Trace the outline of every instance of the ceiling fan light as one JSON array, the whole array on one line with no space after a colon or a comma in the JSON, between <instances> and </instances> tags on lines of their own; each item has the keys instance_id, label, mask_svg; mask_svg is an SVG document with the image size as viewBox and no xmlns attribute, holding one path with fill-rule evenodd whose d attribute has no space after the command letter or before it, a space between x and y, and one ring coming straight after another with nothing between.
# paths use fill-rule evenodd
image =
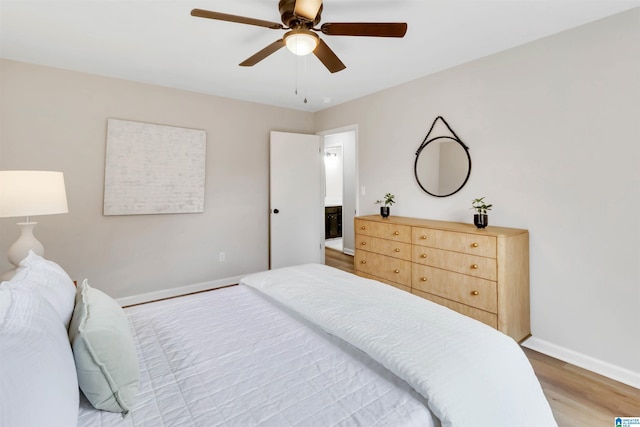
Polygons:
<instances>
[{"instance_id":1,"label":"ceiling fan light","mask_svg":"<svg viewBox=\"0 0 640 427\"><path fill-rule=\"evenodd\" d=\"M307 55L315 50L319 42L318 36L309 32L299 32L294 30L285 35L285 42L288 49L296 55L301 56Z\"/></svg>"}]
</instances>

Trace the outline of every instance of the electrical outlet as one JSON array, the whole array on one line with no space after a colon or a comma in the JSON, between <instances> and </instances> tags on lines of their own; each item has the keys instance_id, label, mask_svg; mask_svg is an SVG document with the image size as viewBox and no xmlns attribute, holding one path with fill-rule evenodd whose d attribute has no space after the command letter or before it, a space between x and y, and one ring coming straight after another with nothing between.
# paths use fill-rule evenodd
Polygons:
<instances>
[{"instance_id":1,"label":"electrical outlet","mask_svg":"<svg viewBox=\"0 0 640 427\"><path fill-rule=\"evenodd\" d=\"M224 262L226 260L226 256L225 252L220 252L219 255L219 260L220 262Z\"/></svg>"}]
</instances>

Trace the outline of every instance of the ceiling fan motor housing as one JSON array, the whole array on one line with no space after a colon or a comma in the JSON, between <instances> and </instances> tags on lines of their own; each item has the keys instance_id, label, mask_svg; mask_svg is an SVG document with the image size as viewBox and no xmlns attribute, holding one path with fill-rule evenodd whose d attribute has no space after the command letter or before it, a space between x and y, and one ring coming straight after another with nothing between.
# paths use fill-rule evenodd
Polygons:
<instances>
[{"instance_id":1,"label":"ceiling fan motor housing","mask_svg":"<svg viewBox=\"0 0 640 427\"><path fill-rule=\"evenodd\" d=\"M317 25L321 20L321 13L324 5L321 5L314 20L310 21L302 17L295 15L294 12L296 0L279 0L279 9L281 16L281 20L284 25L292 29L310 29Z\"/></svg>"}]
</instances>

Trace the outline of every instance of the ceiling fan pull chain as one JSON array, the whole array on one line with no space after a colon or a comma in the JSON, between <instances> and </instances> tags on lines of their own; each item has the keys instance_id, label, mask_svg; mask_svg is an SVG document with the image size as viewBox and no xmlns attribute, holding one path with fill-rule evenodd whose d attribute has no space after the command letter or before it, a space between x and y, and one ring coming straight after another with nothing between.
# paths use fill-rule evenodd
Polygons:
<instances>
[{"instance_id":1,"label":"ceiling fan pull chain","mask_svg":"<svg viewBox=\"0 0 640 427\"><path fill-rule=\"evenodd\" d=\"M295 81L295 95L298 95L298 65L297 56L294 55Z\"/></svg>"},{"instance_id":2,"label":"ceiling fan pull chain","mask_svg":"<svg viewBox=\"0 0 640 427\"><path fill-rule=\"evenodd\" d=\"M307 57L309 56L304 56L303 59L304 63L303 76L306 77L307 73ZM307 86L303 83L304 98L304 102L305 104L307 103L307 99L306 95L307 95L306 90Z\"/></svg>"}]
</instances>

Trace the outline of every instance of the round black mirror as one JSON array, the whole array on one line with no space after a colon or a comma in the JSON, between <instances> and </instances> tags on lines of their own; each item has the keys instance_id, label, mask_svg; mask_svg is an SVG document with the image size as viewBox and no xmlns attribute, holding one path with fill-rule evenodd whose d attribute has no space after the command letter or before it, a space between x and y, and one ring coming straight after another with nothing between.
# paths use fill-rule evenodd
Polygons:
<instances>
[{"instance_id":1,"label":"round black mirror","mask_svg":"<svg viewBox=\"0 0 640 427\"><path fill-rule=\"evenodd\" d=\"M420 187L427 193L436 197L446 197L454 194L464 187L469 178L471 170L471 159L468 148L453 132L442 117L437 117L427 136L416 153L414 168L415 177ZM428 138L438 118L442 120L454 136L440 136Z\"/></svg>"}]
</instances>

